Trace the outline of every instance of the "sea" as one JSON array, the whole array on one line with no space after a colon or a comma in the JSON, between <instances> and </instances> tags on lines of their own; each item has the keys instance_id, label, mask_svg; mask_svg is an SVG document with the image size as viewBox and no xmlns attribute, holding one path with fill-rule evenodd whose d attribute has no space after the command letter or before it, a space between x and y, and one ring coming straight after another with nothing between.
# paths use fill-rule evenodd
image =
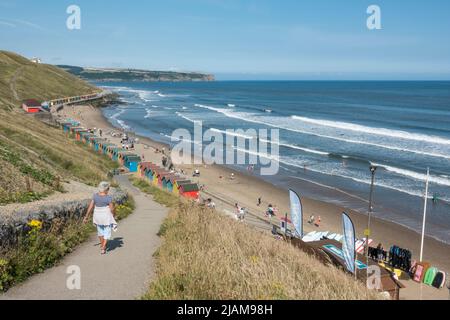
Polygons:
<instances>
[{"instance_id":1,"label":"sea","mask_svg":"<svg viewBox=\"0 0 450 320\"><path fill-rule=\"evenodd\" d=\"M124 103L110 106L103 110L105 116L115 126L158 141L173 145L178 142L171 139L173 131L180 128L194 132L194 123L201 121L205 130L210 129L216 132L224 132L230 129L279 129L279 171L277 175L260 177L281 188L296 190L303 196L343 206L367 214L371 180L370 165L376 166L373 199L373 210L376 217L400 224L421 233L424 208L425 189L428 167L430 171L426 229L426 234L440 241L450 244L450 82L315 81L218 81L211 82L170 83L104 82L96 84L119 94ZM247 171L248 165L235 165L233 169Z\"/></svg>"}]
</instances>

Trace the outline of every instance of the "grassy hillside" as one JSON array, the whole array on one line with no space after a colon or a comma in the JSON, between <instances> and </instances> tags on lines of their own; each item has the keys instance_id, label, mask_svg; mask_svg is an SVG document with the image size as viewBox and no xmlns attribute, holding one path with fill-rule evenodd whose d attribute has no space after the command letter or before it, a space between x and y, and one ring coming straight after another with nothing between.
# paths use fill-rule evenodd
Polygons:
<instances>
[{"instance_id":1,"label":"grassy hillside","mask_svg":"<svg viewBox=\"0 0 450 320\"><path fill-rule=\"evenodd\" d=\"M29 202L43 197L55 191L60 189L59 183L60 179L74 179L90 184L95 184L101 180L106 179L106 173L116 166L105 157L100 157L84 147L65 137L59 129L50 127L37 120L33 116L25 115L20 108L20 99L33 98L44 100L70 95L84 94L97 90L93 86L53 66L35 64L16 54L0 51L0 201L0 205L17 202Z\"/></svg>"},{"instance_id":2,"label":"grassy hillside","mask_svg":"<svg viewBox=\"0 0 450 320\"><path fill-rule=\"evenodd\" d=\"M370 291L361 283L336 268L326 266L314 258L285 242L258 231L209 209L199 207L192 203L183 202L172 194L159 190L141 179L133 178L132 183L144 192L151 194L155 201L172 207L171 212L161 227L160 234L164 239L163 244L156 253L157 261L157 275L143 299L156 300L300 300L333 300L380 299L374 291Z\"/></svg>"},{"instance_id":3,"label":"grassy hillside","mask_svg":"<svg viewBox=\"0 0 450 320\"><path fill-rule=\"evenodd\" d=\"M36 64L17 54L5 51L0 51L0 105L11 107L17 106L19 102L26 99L33 98L40 100L48 100L60 97L71 96L88 93L95 91L95 87L60 69L54 66L42 64Z\"/></svg>"}]
</instances>

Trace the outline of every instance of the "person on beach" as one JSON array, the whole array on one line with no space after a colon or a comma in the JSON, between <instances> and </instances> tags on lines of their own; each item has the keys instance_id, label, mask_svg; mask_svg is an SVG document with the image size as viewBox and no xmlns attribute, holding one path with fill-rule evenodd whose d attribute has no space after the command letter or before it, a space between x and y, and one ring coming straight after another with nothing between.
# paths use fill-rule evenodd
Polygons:
<instances>
[{"instance_id":1,"label":"person on beach","mask_svg":"<svg viewBox=\"0 0 450 320\"><path fill-rule=\"evenodd\" d=\"M245 220L246 210L246 208L242 207L240 208L239 208L237 216L237 220L241 222Z\"/></svg>"},{"instance_id":2,"label":"person on beach","mask_svg":"<svg viewBox=\"0 0 450 320\"><path fill-rule=\"evenodd\" d=\"M273 208L272 204L269 204L266 214L270 219L271 217L275 216L274 206Z\"/></svg>"},{"instance_id":3,"label":"person on beach","mask_svg":"<svg viewBox=\"0 0 450 320\"><path fill-rule=\"evenodd\" d=\"M321 224L321 218L319 215L315 222L315 226L319 228Z\"/></svg>"},{"instance_id":4,"label":"person on beach","mask_svg":"<svg viewBox=\"0 0 450 320\"><path fill-rule=\"evenodd\" d=\"M99 192L94 195L92 200L87 210L87 212L83 222L86 223L88 222L93 211L93 222L96 226L101 248L101 253L102 255L106 254L107 248L107 244L111 237L112 230L117 228L117 223L115 219L115 208L112 196L109 195L110 185L108 182L101 182L99 186Z\"/></svg>"},{"instance_id":5,"label":"person on beach","mask_svg":"<svg viewBox=\"0 0 450 320\"><path fill-rule=\"evenodd\" d=\"M313 224L315 220L315 216L313 215L311 215L308 221L309 224Z\"/></svg>"},{"instance_id":6,"label":"person on beach","mask_svg":"<svg viewBox=\"0 0 450 320\"><path fill-rule=\"evenodd\" d=\"M260 196L258 199L257 205L258 207L262 205L262 199Z\"/></svg>"},{"instance_id":7,"label":"person on beach","mask_svg":"<svg viewBox=\"0 0 450 320\"><path fill-rule=\"evenodd\" d=\"M380 242L377 247L377 256L378 262L383 262L384 258L383 252L384 250L383 246Z\"/></svg>"}]
</instances>

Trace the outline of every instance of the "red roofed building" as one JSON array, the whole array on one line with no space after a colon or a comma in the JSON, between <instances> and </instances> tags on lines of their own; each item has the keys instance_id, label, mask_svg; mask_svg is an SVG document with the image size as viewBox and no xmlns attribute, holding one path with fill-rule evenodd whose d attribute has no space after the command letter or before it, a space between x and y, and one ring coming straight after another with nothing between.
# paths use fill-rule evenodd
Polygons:
<instances>
[{"instance_id":1,"label":"red roofed building","mask_svg":"<svg viewBox=\"0 0 450 320\"><path fill-rule=\"evenodd\" d=\"M34 99L31 99L23 101L22 107L26 113L37 113L42 111L41 103Z\"/></svg>"}]
</instances>

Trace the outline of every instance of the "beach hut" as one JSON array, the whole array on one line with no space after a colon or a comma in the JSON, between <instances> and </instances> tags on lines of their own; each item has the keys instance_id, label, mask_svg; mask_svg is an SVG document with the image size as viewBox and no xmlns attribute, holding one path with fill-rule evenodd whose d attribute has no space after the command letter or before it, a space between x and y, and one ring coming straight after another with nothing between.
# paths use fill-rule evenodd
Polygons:
<instances>
[{"instance_id":1,"label":"beach hut","mask_svg":"<svg viewBox=\"0 0 450 320\"><path fill-rule=\"evenodd\" d=\"M162 188L167 191L172 193L173 191L174 184L177 178L177 176L171 173L167 175L165 175L162 179Z\"/></svg>"},{"instance_id":2,"label":"beach hut","mask_svg":"<svg viewBox=\"0 0 450 320\"><path fill-rule=\"evenodd\" d=\"M188 180L183 180L183 178L180 178L174 182L173 190L172 192L177 195L179 195L179 190L181 185L188 184L192 184L192 181Z\"/></svg>"},{"instance_id":3,"label":"beach hut","mask_svg":"<svg viewBox=\"0 0 450 320\"><path fill-rule=\"evenodd\" d=\"M41 103L34 99L29 99L24 101L23 100L22 106L23 110L27 113L38 113L42 111Z\"/></svg>"},{"instance_id":4,"label":"beach hut","mask_svg":"<svg viewBox=\"0 0 450 320\"><path fill-rule=\"evenodd\" d=\"M100 140L100 138L96 136L93 136L89 138L89 144L92 149L95 149L96 142L99 138Z\"/></svg>"},{"instance_id":5,"label":"beach hut","mask_svg":"<svg viewBox=\"0 0 450 320\"><path fill-rule=\"evenodd\" d=\"M91 136L92 136L91 132L89 131L85 131L87 132L81 132L80 135L80 141L84 143L87 143L88 140L86 139Z\"/></svg>"},{"instance_id":6,"label":"beach hut","mask_svg":"<svg viewBox=\"0 0 450 320\"><path fill-rule=\"evenodd\" d=\"M64 133L69 134L70 134L72 128L77 127L79 127L79 124L71 122L67 122L69 123L65 123L63 126Z\"/></svg>"},{"instance_id":7,"label":"beach hut","mask_svg":"<svg viewBox=\"0 0 450 320\"><path fill-rule=\"evenodd\" d=\"M138 168L138 165L141 161L141 157L139 156L134 156L130 155L125 158L125 167L129 169L130 172L137 172Z\"/></svg>"},{"instance_id":8,"label":"beach hut","mask_svg":"<svg viewBox=\"0 0 450 320\"><path fill-rule=\"evenodd\" d=\"M83 130L85 129L81 130L77 130L75 133L75 139L80 142L82 142L82 139L83 135L86 135L91 133L87 130Z\"/></svg>"},{"instance_id":9,"label":"beach hut","mask_svg":"<svg viewBox=\"0 0 450 320\"><path fill-rule=\"evenodd\" d=\"M97 152L101 152L102 148L102 143L105 143L105 139L100 138L96 138L95 140L94 138L94 150Z\"/></svg>"},{"instance_id":10,"label":"beach hut","mask_svg":"<svg viewBox=\"0 0 450 320\"><path fill-rule=\"evenodd\" d=\"M151 162L140 162L138 166L138 172L141 177L146 177L147 170L153 165Z\"/></svg>"},{"instance_id":11,"label":"beach hut","mask_svg":"<svg viewBox=\"0 0 450 320\"><path fill-rule=\"evenodd\" d=\"M166 176L170 176L171 174L171 173L163 169L162 169L158 172L157 177L157 184L159 187L163 189L163 181Z\"/></svg>"},{"instance_id":12,"label":"beach hut","mask_svg":"<svg viewBox=\"0 0 450 320\"><path fill-rule=\"evenodd\" d=\"M76 137L76 133L79 131L84 130L84 128L83 127L73 126L70 129L69 136L74 138Z\"/></svg>"},{"instance_id":13,"label":"beach hut","mask_svg":"<svg viewBox=\"0 0 450 320\"><path fill-rule=\"evenodd\" d=\"M59 125L60 125L62 130L66 133L70 130L70 127L74 126L73 122L67 121L62 121L64 122L60 122Z\"/></svg>"},{"instance_id":14,"label":"beach hut","mask_svg":"<svg viewBox=\"0 0 450 320\"><path fill-rule=\"evenodd\" d=\"M120 148L115 145L112 146L108 146L107 150L107 154L110 159L112 159L115 149L116 150Z\"/></svg>"},{"instance_id":15,"label":"beach hut","mask_svg":"<svg viewBox=\"0 0 450 320\"><path fill-rule=\"evenodd\" d=\"M182 184L179 189L179 193L180 195L190 199L198 200L199 198L199 194L200 190L198 184L194 183L190 183L192 184Z\"/></svg>"},{"instance_id":16,"label":"beach hut","mask_svg":"<svg viewBox=\"0 0 450 320\"><path fill-rule=\"evenodd\" d=\"M149 180L152 184L155 184L155 179L157 182L157 172L161 169L157 166L153 164L150 165L149 164L145 170L145 175Z\"/></svg>"},{"instance_id":17,"label":"beach hut","mask_svg":"<svg viewBox=\"0 0 450 320\"><path fill-rule=\"evenodd\" d=\"M104 141L101 145L101 150L102 148L101 153L107 156L108 152L109 147L113 147L117 146L111 143L105 142Z\"/></svg>"},{"instance_id":18,"label":"beach hut","mask_svg":"<svg viewBox=\"0 0 450 320\"><path fill-rule=\"evenodd\" d=\"M90 139L96 136L92 135L93 134L85 134L87 135L83 135L82 141L87 145L90 145Z\"/></svg>"},{"instance_id":19,"label":"beach hut","mask_svg":"<svg viewBox=\"0 0 450 320\"><path fill-rule=\"evenodd\" d=\"M113 151L112 160L114 161L118 161L119 159L119 154L122 153L127 152L127 150L122 148L118 148Z\"/></svg>"},{"instance_id":20,"label":"beach hut","mask_svg":"<svg viewBox=\"0 0 450 320\"><path fill-rule=\"evenodd\" d=\"M126 151L119 152L118 157L118 161L121 165L125 165L125 160L127 156L138 156L135 154L130 152L125 150Z\"/></svg>"}]
</instances>

